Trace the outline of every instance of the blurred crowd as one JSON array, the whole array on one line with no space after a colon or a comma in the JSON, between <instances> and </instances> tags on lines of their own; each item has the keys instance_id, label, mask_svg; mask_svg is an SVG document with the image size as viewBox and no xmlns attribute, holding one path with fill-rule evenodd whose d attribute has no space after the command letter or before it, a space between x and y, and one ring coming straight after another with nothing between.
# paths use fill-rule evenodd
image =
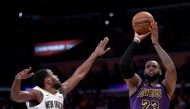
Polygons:
<instances>
[{"instance_id":1,"label":"blurred crowd","mask_svg":"<svg viewBox=\"0 0 190 109\"><path fill-rule=\"evenodd\" d=\"M106 68L106 64L103 64L100 71L96 71L96 72L91 71L87 77L83 80L81 82L77 87L77 88L67 95L65 99L64 104L65 109L129 109L129 100L128 93L127 89L123 90L112 91L110 90L104 91L102 90L109 89L110 85L114 85L123 84L124 82L121 76L118 72L119 72L118 65L116 64L114 69L116 70L111 71L110 72L107 66ZM190 109L190 80L188 79L190 70L190 65L188 60L180 69L176 69L178 70L178 78L177 85L175 93L172 98L170 104L170 109ZM26 109L25 104L26 103L16 103L10 100L10 92L1 92L0 95L0 109ZM136 72L141 73L143 70L143 66L142 69L141 69Z\"/></svg>"},{"instance_id":2,"label":"blurred crowd","mask_svg":"<svg viewBox=\"0 0 190 109\"><path fill-rule=\"evenodd\" d=\"M100 70L94 70L89 72L89 73L73 91L66 96L64 103L64 109L129 109L129 99L127 90L114 91L101 91L105 89L109 89L113 85L118 85L124 83L117 64L114 65L110 72L109 67L105 64L101 64L101 66L99 66ZM98 23L98 30L92 32L92 30L88 30L88 28L94 30L93 25L90 23L88 23L87 27L82 35L87 36L84 43L80 45L73 50L66 53L62 57L45 58L46 61L49 60L59 61L65 57L65 60L70 60L83 59L89 55L94 47L101 38L105 36L109 36L111 44L107 44L111 47L111 50L106 57L111 58L120 57L133 38L134 33L131 27L131 20L125 20L127 19L131 19L133 14L130 11L125 13L117 15L110 22L110 26L100 27ZM190 50L190 37L189 30L190 26L189 22L188 22L190 18L189 14L190 10L189 6L179 7L173 8L169 10L164 8L160 8L149 10L155 17L155 20L158 21L159 31L159 39L160 43L164 49L168 52L181 52ZM185 63L181 66L177 68L177 75L178 77L176 90L171 100L170 105L170 109L190 109L190 70L190 58L187 58ZM0 109L26 109L25 103L16 103L10 100L10 92L0 92ZM140 55L145 55L148 53L155 53L154 49L151 44L147 37L135 54ZM144 62L138 62L137 61L138 65L134 63L135 70L139 75L143 77L144 66ZM65 80L68 75L69 77L72 73L65 76L58 73L60 80ZM33 56L34 65L38 66L38 61L44 61L42 60L36 59ZM70 33L74 33L73 26ZM76 69L74 68L69 70L72 72ZM61 24L61 31L64 31ZM76 30L80 31L80 28L76 28ZM77 20L81 26L81 22ZM61 22L55 21L59 24ZM27 35L29 34L27 30ZM130 15L126 14L131 13ZM67 26L64 28L68 28ZM58 72L60 72L58 68Z\"/></svg>"},{"instance_id":3,"label":"blurred crowd","mask_svg":"<svg viewBox=\"0 0 190 109\"><path fill-rule=\"evenodd\" d=\"M123 96L119 95L116 94L122 92L110 92L104 93L100 91L94 90L78 90L72 92L68 95L67 96L64 102L64 105L65 109L130 109L129 106L129 98L127 95L127 93L123 94ZM170 108L168 109L190 109L190 95L188 92L190 88L178 88L180 89L176 89L176 93L173 96L170 103ZM0 101L0 108L3 109L26 109L26 107L24 103L15 103L11 101L10 101L9 97L1 96ZM181 92L182 90L186 90L186 92Z\"/></svg>"}]
</instances>

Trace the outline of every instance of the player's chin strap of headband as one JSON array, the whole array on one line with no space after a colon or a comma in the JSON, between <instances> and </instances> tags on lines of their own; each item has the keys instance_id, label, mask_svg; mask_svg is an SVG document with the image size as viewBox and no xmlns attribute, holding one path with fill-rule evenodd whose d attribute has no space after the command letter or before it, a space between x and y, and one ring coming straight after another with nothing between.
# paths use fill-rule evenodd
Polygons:
<instances>
[{"instance_id":1,"label":"player's chin strap of headband","mask_svg":"<svg viewBox=\"0 0 190 109\"><path fill-rule=\"evenodd\" d=\"M140 42L141 41L137 38L134 38L134 39L130 44L129 46L124 53L120 60L119 67L123 77L125 78L123 79L128 79L134 76L134 73L130 66L131 61L133 57L133 55L137 47L137 46Z\"/></svg>"}]
</instances>

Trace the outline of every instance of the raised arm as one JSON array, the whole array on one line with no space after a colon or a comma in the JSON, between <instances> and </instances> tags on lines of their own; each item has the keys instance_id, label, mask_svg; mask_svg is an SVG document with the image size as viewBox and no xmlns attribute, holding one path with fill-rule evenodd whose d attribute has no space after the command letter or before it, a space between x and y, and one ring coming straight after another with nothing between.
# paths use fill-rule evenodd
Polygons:
<instances>
[{"instance_id":1,"label":"raised arm","mask_svg":"<svg viewBox=\"0 0 190 109\"><path fill-rule=\"evenodd\" d=\"M119 65L120 70L123 77L128 86L129 90L129 96L131 96L138 88L139 87L142 80L141 80L140 76L133 72L130 66L134 53L137 47L142 40L150 34L151 33L149 33L142 35L138 35L136 32L135 35L134 39L124 53L120 60Z\"/></svg>"},{"instance_id":2,"label":"raised arm","mask_svg":"<svg viewBox=\"0 0 190 109\"><path fill-rule=\"evenodd\" d=\"M62 84L62 87L65 93L65 94L72 90L80 81L81 80L84 78L89 71L90 69L97 57L104 55L109 49L110 51L110 48L106 48L105 50L105 47L107 44L109 40L108 37L105 37L104 39L100 41L100 42L97 46L94 52L89 56L87 60L78 67L74 73L67 81Z\"/></svg>"},{"instance_id":3,"label":"raised arm","mask_svg":"<svg viewBox=\"0 0 190 109\"><path fill-rule=\"evenodd\" d=\"M24 102L32 100L35 100L36 98L35 93L34 95L33 91L21 91L21 81L22 79L26 79L32 76L33 74L34 73L29 73L31 69L30 67L29 69L25 69L18 73L15 77L15 79L12 85L11 90L11 100L18 102Z\"/></svg>"},{"instance_id":4,"label":"raised arm","mask_svg":"<svg viewBox=\"0 0 190 109\"><path fill-rule=\"evenodd\" d=\"M165 78L162 83L163 83L163 84L166 88L168 95L168 96L170 99L175 90L176 86L177 76L175 66L173 62L169 56L163 49L160 45L158 41L158 29L157 24L158 23L154 22L152 24L152 32L151 39L155 49L159 56L166 70Z\"/></svg>"}]
</instances>

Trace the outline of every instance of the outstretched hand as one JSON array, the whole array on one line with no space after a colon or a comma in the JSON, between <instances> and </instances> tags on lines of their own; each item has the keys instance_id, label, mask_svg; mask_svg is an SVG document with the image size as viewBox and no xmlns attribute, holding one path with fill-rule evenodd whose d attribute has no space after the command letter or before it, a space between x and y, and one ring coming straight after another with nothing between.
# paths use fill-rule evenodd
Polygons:
<instances>
[{"instance_id":1,"label":"outstretched hand","mask_svg":"<svg viewBox=\"0 0 190 109\"><path fill-rule=\"evenodd\" d=\"M31 67L27 68L29 69L25 69L21 71L17 74L15 78L20 80L29 78L30 77L34 75L33 71L32 73L28 73L31 71Z\"/></svg>"},{"instance_id":2,"label":"outstretched hand","mask_svg":"<svg viewBox=\"0 0 190 109\"><path fill-rule=\"evenodd\" d=\"M94 52L97 53L98 56L102 56L103 55L108 51L110 50L110 47L109 47L105 49L105 47L109 41L109 39L110 38L106 37L104 39L100 41L100 42L97 46Z\"/></svg>"}]
</instances>

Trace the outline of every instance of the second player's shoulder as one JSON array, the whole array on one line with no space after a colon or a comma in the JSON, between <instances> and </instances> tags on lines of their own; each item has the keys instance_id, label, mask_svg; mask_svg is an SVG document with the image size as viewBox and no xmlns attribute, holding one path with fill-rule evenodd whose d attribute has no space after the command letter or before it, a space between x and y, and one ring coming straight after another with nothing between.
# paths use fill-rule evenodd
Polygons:
<instances>
[{"instance_id":1,"label":"second player's shoulder","mask_svg":"<svg viewBox=\"0 0 190 109\"><path fill-rule=\"evenodd\" d=\"M44 89L40 90L42 89L37 86L36 86L30 90L29 91L32 95L38 98L42 98L43 96L42 90Z\"/></svg>"}]
</instances>

